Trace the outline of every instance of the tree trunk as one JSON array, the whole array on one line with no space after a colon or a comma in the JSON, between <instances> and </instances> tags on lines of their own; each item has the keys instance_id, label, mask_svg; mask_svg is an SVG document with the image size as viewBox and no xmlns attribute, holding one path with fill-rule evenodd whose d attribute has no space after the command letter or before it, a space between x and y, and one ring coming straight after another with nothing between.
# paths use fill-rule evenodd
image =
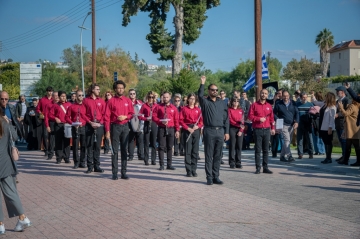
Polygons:
<instances>
[{"instance_id":1,"label":"tree trunk","mask_svg":"<svg viewBox=\"0 0 360 239\"><path fill-rule=\"evenodd\" d=\"M327 51L328 50L324 49L321 54L322 56L322 75L324 78L328 76L327 75L329 60L327 55Z\"/></svg>"},{"instance_id":2,"label":"tree trunk","mask_svg":"<svg viewBox=\"0 0 360 239\"><path fill-rule=\"evenodd\" d=\"M182 51L184 24L184 14L182 4L183 6L183 0L181 0L179 4L173 4L175 11L174 21L175 29L175 36L174 49L173 49L175 53L174 57L172 60L172 77L174 77L174 75L179 73L182 67Z\"/></svg>"}]
</instances>

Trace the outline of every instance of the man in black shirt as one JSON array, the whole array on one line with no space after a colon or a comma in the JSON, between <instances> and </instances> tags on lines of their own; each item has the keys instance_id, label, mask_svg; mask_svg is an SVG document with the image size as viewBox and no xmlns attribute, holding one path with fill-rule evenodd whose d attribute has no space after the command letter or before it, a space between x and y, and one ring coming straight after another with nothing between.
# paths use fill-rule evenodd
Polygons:
<instances>
[{"instance_id":1,"label":"man in black shirt","mask_svg":"<svg viewBox=\"0 0 360 239\"><path fill-rule=\"evenodd\" d=\"M199 100L202 111L203 120L204 124L204 134L203 132L204 139L205 161L205 168L207 180L207 185L218 184L224 184L219 178L219 172L221 160L221 155L224 139L226 142L229 138L229 120L228 115L227 108L223 101L217 97L218 92L218 88L216 85L212 84L208 86L208 98L204 98L204 86L206 81L206 77L202 75L201 80L201 84L198 93Z\"/></svg>"}]
</instances>

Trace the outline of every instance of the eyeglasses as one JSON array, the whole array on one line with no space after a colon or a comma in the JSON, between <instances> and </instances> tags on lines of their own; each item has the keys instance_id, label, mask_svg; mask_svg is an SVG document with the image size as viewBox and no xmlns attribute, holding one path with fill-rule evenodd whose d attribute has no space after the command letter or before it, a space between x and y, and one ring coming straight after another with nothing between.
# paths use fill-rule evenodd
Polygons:
<instances>
[{"instance_id":1,"label":"eyeglasses","mask_svg":"<svg viewBox=\"0 0 360 239\"><path fill-rule=\"evenodd\" d=\"M79 97L84 97L83 93L82 95L76 95Z\"/></svg>"},{"instance_id":2,"label":"eyeglasses","mask_svg":"<svg viewBox=\"0 0 360 239\"><path fill-rule=\"evenodd\" d=\"M217 92L219 90L217 89L211 89L209 90Z\"/></svg>"},{"instance_id":3,"label":"eyeglasses","mask_svg":"<svg viewBox=\"0 0 360 239\"><path fill-rule=\"evenodd\" d=\"M149 99L154 99L156 97L152 96L148 96Z\"/></svg>"},{"instance_id":4,"label":"eyeglasses","mask_svg":"<svg viewBox=\"0 0 360 239\"><path fill-rule=\"evenodd\" d=\"M180 102L180 100L175 100L175 102Z\"/></svg>"},{"instance_id":5,"label":"eyeglasses","mask_svg":"<svg viewBox=\"0 0 360 239\"><path fill-rule=\"evenodd\" d=\"M7 98L1 98L1 100L6 101L10 100Z\"/></svg>"},{"instance_id":6,"label":"eyeglasses","mask_svg":"<svg viewBox=\"0 0 360 239\"><path fill-rule=\"evenodd\" d=\"M136 95L136 93L130 93L130 95Z\"/></svg>"}]
</instances>

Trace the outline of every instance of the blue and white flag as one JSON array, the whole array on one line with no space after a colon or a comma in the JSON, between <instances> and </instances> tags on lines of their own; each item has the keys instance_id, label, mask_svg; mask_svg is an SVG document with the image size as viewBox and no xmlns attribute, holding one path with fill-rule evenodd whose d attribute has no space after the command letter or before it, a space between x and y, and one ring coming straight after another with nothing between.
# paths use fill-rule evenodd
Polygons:
<instances>
[{"instance_id":1,"label":"blue and white flag","mask_svg":"<svg viewBox=\"0 0 360 239\"><path fill-rule=\"evenodd\" d=\"M253 71L250 77L243 87L244 91L248 91L250 89L255 85L256 77L255 71ZM262 59L262 79L269 79L269 76L268 69L266 61L265 54L263 54Z\"/></svg>"}]
</instances>

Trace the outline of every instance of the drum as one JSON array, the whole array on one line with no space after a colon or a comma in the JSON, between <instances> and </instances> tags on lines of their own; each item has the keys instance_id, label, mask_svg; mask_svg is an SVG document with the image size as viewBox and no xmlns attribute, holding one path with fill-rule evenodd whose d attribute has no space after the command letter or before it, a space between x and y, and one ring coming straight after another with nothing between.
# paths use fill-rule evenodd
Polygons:
<instances>
[{"instance_id":1,"label":"drum","mask_svg":"<svg viewBox=\"0 0 360 239\"><path fill-rule=\"evenodd\" d=\"M69 124L65 123L64 126L64 130L65 138L72 138L72 132L71 127L73 127Z\"/></svg>"}]
</instances>

